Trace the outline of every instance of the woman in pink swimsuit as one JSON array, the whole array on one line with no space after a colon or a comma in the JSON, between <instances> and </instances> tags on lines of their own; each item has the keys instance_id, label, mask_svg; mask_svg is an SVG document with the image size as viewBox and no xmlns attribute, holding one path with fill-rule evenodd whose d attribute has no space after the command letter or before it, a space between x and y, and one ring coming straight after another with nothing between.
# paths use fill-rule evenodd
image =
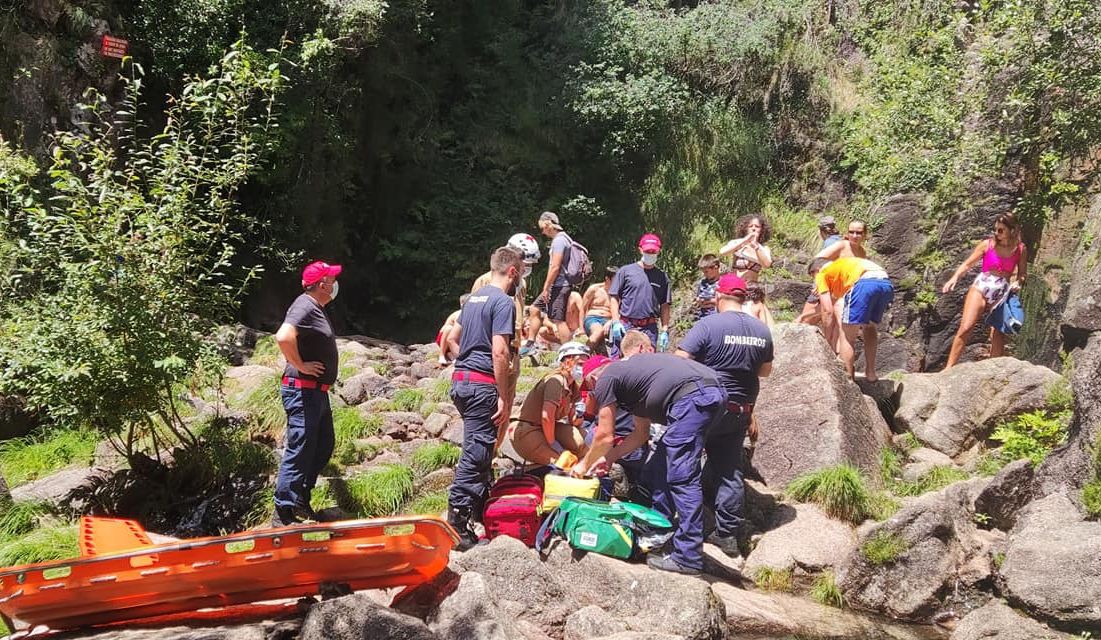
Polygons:
<instances>
[{"instance_id":1,"label":"woman in pink swimsuit","mask_svg":"<svg viewBox=\"0 0 1101 640\"><path fill-rule=\"evenodd\" d=\"M957 363L969 334L981 316L1003 300L1011 290L1018 290L1027 276L1027 250L1020 238L1020 226L1013 213L999 215L995 221L993 237L980 241L970 255L960 266L942 288L943 294L952 291L960 278L977 263L981 262L981 271L969 288L964 303L960 326L954 338L945 368L951 367ZM1004 355L1005 335L991 327L991 337L990 358Z\"/></svg>"}]
</instances>

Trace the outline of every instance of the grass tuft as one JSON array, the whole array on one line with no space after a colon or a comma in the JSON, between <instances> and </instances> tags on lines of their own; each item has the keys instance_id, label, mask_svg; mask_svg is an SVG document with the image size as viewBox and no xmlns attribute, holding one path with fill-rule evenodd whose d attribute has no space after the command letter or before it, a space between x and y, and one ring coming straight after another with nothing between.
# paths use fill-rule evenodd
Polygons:
<instances>
[{"instance_id":1,"label":"grass tuft","mask_svg":"<svg viewBox=\"0 0 1101 640\"><path fill-rule=\"evenodd\" d=\"M794 589L793 572L789 569L778 569L770 567L761 567L753 574L753 579L756 587L765 591L786 592L790 592Z\"/></svg>"},{"instance_id":2,"label":"grass tuft","mask_svg":"<svg viewBox=\"0 0 1101 640\"><path fill-rule=\"evenodd\" d=\"M0 542L0 567L7 567L77 557L79 553L77 527L70 524L59 524L52 526L44 526L18 538Z\"/></svg>"},{"instance_id":3,"label":"grass tuft","mask_svg":"<svg viewBox=\"0 0 1101 640\"><path fill-rule=\"evenodd\" d=\"M257 340L249 361L252 364L271 367L277 366L282 355L276 342L274 336L269 335L261 337Z\"/></svg>"},{"instance_id":4,"label":"grass tuft","mask_svg":"<svg viewBox=\"0 0 1101 640\"><path fill-rule=\"evenodd\" d=\"M881 522L890 518L901 508L901 503L893 496L889 492L878 491L871 494L869 498L869 516L874 520Z\"/></svg>"},{"instance_id":5,"label":"grass tuft","mask_svg":"<svg viewBox=\"0 0 1101 640\"><path fill-rule=\"evenodd\" d=\"M868 517L870 510L869 504L870 496L865 479L859 470L850 465L842 464L802 475L791 482L786 489L786 493L796 501L817 503L831 517L858 524Z\"/></svg>"},{"instance_id":6,"label":"grass tuft","mask_svg":"<svg viewBox=\"0 0 1101 640\"><path fill-rule=\"evenodd\" d=\"M424 401L424 391L414 388L398 389L392 397L390 403L392 411L399 411L414 412L419 410Z\"/></svg>"},{"instance_id":7,"label":"grass tuft","mask_svg":"<svg viewBox=\"0 0 1101 640\"><path fill-rule=\"evenodd\" d=\"M264 434L275 438L285 430L287 417L282 400L280 388L277 377L273 377L271 382L262 384L251 390L237 399L231 401L235 408L241 409L249 415L250 425L250 431L255 434Z\"/></svg>"},{"instance_id":8,"label":"grass tuft","mask_svg":"<svg viewBox=\"0 0 1101 640\"><path fill-rule=\"evenodd\" d=\"M397 464L389 464L375 467L362 474L353 477L347 480L347 494L348 504L340 505L343 509L360 517L377 517L395 514L412 492L414 474L408 466Z\"/></svg>"},{"instance_id":9,"label":"grass tuft","mask_svg":"<svg viewBox=\"0 0 1101 640\"><path fill-rule=\"evenodd\" d=\"M835 575L830 571L826 571L815 578L810 593L811 598L820 604L837 608L845 608L845 599L843 593L837 584Z\"/></svg>"},{"instance_id":10,"label":"grass tuft","mask_svg":"<svg viewBox=\"0 0 1101 640\"><path fill-rule=\"evenodd\" d=\"M448 379L438 379L433 382L432 387L426 392L426 399L432 402L440 403L449 401L450 397L451 381Z\"/></svg>"},{"instance_id":11,"label":"grass tuft","mask_svg":"<svg viewBox=\"0 0 1101 640\"><path fill-rule=\"evenodd\" d=\"M447 510L448 502L448 492L444 489L425 494L417 497L410 502L401 510L403 514L412 515L437 515Z\"/></svg>"},{"instance_id":12,"label":"grass tuft","mask_svg":"<svg viewBox=\"0 0 1101 640\"><path fill-rule=\"evenodd\" d=\"M0 471L11 487L17 486L43 477L73 464L90 464L93 460L98 439L95 433L89 430L67 429L58 429L44 433L11 439L0 442Z\"/></svg>"},{"instance_id":13,"label":"grass tuft","mask_svg":"<svg viewBox=\"0 0 1101 640\"><path fill-rule=\"evenodd\" d=\"M461 451L459 447L449 442L435 442L422 445L415 451L412 457L412 467L419 475L424 475L441 468L454 466L458 461Z\"/></svg>"},{"instance_id":14,"label":"grass tuft","mask_svg":"<svg viewBox=\"0 0 1101 640\"><path fill-rule=\"evenodd\" d=\"M871 535L860 548L861 555L873 565L882 565L891 563L897 560L899 556L909 549L909 544L906 540L895 534L880 530Z\"/></svg>"}]
</instances>

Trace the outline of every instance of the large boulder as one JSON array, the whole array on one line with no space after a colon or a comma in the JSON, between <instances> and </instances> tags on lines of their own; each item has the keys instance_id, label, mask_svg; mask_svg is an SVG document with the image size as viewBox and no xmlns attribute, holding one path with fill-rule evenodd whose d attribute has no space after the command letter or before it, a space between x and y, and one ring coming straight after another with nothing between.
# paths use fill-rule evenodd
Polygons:
<instances>
[{"instance_id":1,"label":"large boulder","mask_svg":"<svg viewBox=\"0 0 1101 640\"><path fill-rule=\"evenodd\" d=\"M960 593L991 577L991 552L999 539L998 534L979 530L975 523L973 505L976 496L986 487L988 480L978 479L954 484L938 492L927 494L913 501L890 519L866 531L859 542L861 546L851 554L838 573L838 583L850 604L857 608L880 612L895 618L926 622L943 604L948 591ZM896 557L878 557L878 564L865 556L871 540L895 542L898 546Z\"/></svg>"},{"instance_id":2,"label":"large boulder","mask_svg":"<svg viewBox=\"0 0 1101 640\"><path fill-rule=\"evenodd\" d=\"M767 484L778 488L802 473L846 462L870 471L877 467L879 450L890 441L890 432L874 401L864 396L857 385L847 378L839 361L815 327L802 324L780 323L773 330L776 354L771 377L764 378L755 414L760 427L760 436L752 464Z\"/></svg>"},{"instance_id":3,"label":"large boulder","mask_svg":"<svg viewBox=\"0 0 1101 640\"><path fill-rule=\"evenodd\" d=\"M1017 612L1000 600L994 600L973 611L960 620L949 640L1073 640L1072 636L1054 630Z\"/></svg>"},{"instance_id":4,"label":"large boulder","mask_svg":"<svg viewBox=\"0 0 1101 640\"><path fill-rule=\"evenodd\" d=\"M378 604L368 594L359 593L326 601L312 606L303 623L299 640L371 640L375 638L385 638L389 640L437 640L435 636L423 621Z\"/></svg>"},{"instance_id":5,"label":"large boulder","mask_svg":"<svg viewBox=\"0 0 1101 640\"><path fill-rule=\"evenodd\" d=\"M774 513L778 516L767 528L746 560L744 571L747 575L752 575L760 568L767 567L778 569L798 569L807 573L814 573L840 565L854 550L856 543L856 532L845 523L829 518L817 506L810 504L798 504L789 509L778 509Z\"/></svg>"},{"instance_id":6,"label":"large boulder","mask_svg":"<svg viewBox=\"0 0 1101 640\"><path fill-rule=\"evenodd\" d=\"M1089 339L1084 348L1073 351L1074 369L1072 380L1075 408L1073 418L1068 431L1067 443L1051 453L1037 470L1037 490L1040 495L1047 495L1057 492L1070 492L1073 496L1094 477L1094 449L1101 440L1101 374L1101 333L1095 333Z\"/></svg>"},{"instance_id":7,"label":"large boulder","mask_svg":"<svg viewBox=\"0 0 1101 640\"><path fill-rule=\"evenodd\" d=\"M75 489L83 485L93 478L106 476L107 472L101 469L85 467L73 467L59 471L40 479L12 488L10 492L12 499L18 502L42 502L59 503Z\"/></svg>"},{"instance_id":8,"label":"large boulder","mask_svg":"<svg viewBox=\"0 0 1101 640\"><path fill-rule=\"evenodd\" d=\"M903 375L895 420L897 428L912 431L917 438L932 448L956 458L988 436L999 421L1045 406L1046 395L1051 385L1059 379L1058 375L1049 369L1013 358L1003 357L961 364L942 372Z\"/></svg>"},{"instance_id":9,"label":"large boulder","mask_svg":"<svg viewBox=\"0 0 1101 640\"><path fill-rule=\"evenodd\" d=\"M1064 494L1054 494L1030 504L1019 514L1017 524L1010 533L1000 571L1007 599L1037 617L1069 631L1101 630L1101 523L1086 521L1076 506Z\"/></svg>"},{"instance_id":10,"label":"large boulder","mask_svg":"<svg viewBox=\"0 0 1101 640\"><path fill-rule=\"evenodd\" d=\"M535 552L511 537L499 537L488 544L464 553L453 561L456 571L481 575L491 601L502 611L512 614L517 620L534 624L545 633L560 638L570 616L587 606L597 606L608 614L608 631L621 628L639 632L664 632L673 628L687 639L720 639L725 631L723 607L703 580L651 570L644 565L633 564L594 554L575 554L564 542L554 544L545 561L541 561ZM584 621L575 619L573 629L577 630Z\"/></svg>"},{"instance_id":11,"label":"large boulder","mask_svg":"<svg viewBox=\"0 0 1101 640\"><path fill-rule=\"evenodd\" d=\"M391 388L389 380L377 373L372 369L367 369L343 381L338 388L339 395L347 405L359 405L371 399L384 396Z\"/></svg>"},{"instance_id":12,"label":"large boulder","mask_svg":"<svg viewBox=\"0 0 1101 640\"><path fill-rule=\"evenodd\" d=\"M430 628L440 640L520 640L524 639L541 640L547 637L529 625L521 625L517 617L505 609L508 603L501 602L484 577L477 572L466 572L460 578L457 586L438 606L429 616L428 621Z\"/></svg>"},{"instance_id":13,"label":"large boulder","mask_svg":"<svg viewBox=\"0 0 1101 640\"><path fill-rule=\"evenodd\" d=\"M1101 198L1094 198L1090 213L1085 220L1085 226L1080 235L1083 243L1078 252L1072 268L1068 299L1061 321L1064 334L1077 334L1101 331L1101 260L1096 259L1100 248L1097 238L1101 237L1101 215L1097 212L1101 205Z\"/></svg>"}]
</instances>

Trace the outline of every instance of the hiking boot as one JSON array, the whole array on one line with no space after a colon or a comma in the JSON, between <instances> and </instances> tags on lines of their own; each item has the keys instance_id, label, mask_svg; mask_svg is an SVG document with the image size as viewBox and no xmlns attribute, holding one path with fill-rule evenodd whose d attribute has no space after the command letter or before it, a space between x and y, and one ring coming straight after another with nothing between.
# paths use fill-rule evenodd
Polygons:
<instances>
[{"instance_id":1,"label":"hiking boot","mask_svg":"<svg viewBox=\"0 0 1101 640\"><path fill-rule=\"evenodd\" d=\"M699 575L702 571L681 565L675 561L668 555L657 555L652 553L647 556L647 565L654 569L686 575Z\"/></svg>"},{"instance_id":2,"label":"hiking boot","mask_svg":"<svg viewBox=\"0 0 1101 640\"><path fill-rule=\"evenodd\" d=\"M713 533L704 541L717 547L728 557L735 560L741 559L741 555L736 536L723 536Z\"/></svg>"},{"instance_id":3,"label":"hiking boot","mask_svg":"<svg viewBox=\"0 0 1101 640\"><path fill-rule=\"evenodd\" d=\"M294 509L283 507L276 507L271 523L272 528L280 528L299 524L303 521L296 516Z\"/></svg>"},{"instance_id":4,"label":"hiking boot","mask_svg":"<svg viewBox=\"0 0 1101 640\"><path fill-rule=\"evenodd\" d=\"M466 551L478 544L479 540L477 535L470 525L470 509L453 508L449 508L448 513L448 522L456 531L459 535L459 542L455 545L455 550L462 552Z\"/></svg>"}]
</instances>

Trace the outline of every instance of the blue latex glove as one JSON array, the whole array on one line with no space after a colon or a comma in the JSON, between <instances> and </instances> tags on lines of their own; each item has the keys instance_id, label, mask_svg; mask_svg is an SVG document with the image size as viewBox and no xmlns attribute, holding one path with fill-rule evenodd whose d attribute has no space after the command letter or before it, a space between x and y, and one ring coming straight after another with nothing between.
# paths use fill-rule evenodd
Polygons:
<instances>
[{"instance_id":1,"label":"blue latex glove","mask_svg":"<svg viewBox=\"0 0 1101 640\"><path fill-rule=\"evenodd\" d=\"M667 330L664 330L659 333L657 343L657 351L663 352L667 350L669 346L669 336Z\"/></svg>"},{"instance_id":2,"label":"blue latex glove","mask_svg":"<svg viewBox=\"0 0 1101 640\"><path fill-rule=\"evenodd\" d=\"M626 331L622 323L618 321L614 321L611 325L609 332L612 342L617 343L624 337Z\"/></svg>"}]
</instances>

